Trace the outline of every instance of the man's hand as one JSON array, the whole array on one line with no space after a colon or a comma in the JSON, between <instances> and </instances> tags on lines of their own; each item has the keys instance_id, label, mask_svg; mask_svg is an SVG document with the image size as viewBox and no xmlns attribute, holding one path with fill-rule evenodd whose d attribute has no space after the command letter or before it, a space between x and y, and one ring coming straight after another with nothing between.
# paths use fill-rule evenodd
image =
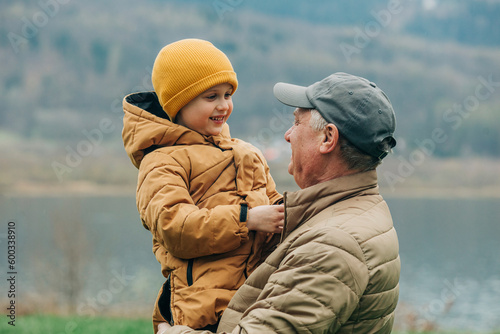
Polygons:
<instances>
[{"instance_id":1,"label":"man's hand","mask_svg":"<svg viewBox=\"0 0 500 334\"><path fill-rule=\"evenodd\" d=\"M172 326L166 322L165 322L158 324L158 330L157 334L166 334L168 331Z\"/></svg>"},{"instance_id":2,"label":"man's hand","mask_svg":"<svg viewBox=\"0 0 500 334\"><path fill-rule=\"evenodd\" d=\"M249 210L248 214L247 223L247 229L252 230L263 232L277 233L281 233L284 225L284 205L261 205L263 206L258 206Z\"/></svg>"}]
</instances>

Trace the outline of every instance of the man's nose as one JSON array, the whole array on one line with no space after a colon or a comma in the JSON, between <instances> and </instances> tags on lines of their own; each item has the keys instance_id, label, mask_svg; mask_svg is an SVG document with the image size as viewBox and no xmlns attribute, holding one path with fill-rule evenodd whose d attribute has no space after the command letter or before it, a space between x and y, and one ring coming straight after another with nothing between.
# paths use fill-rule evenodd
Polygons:
<instances>
[{"instance_id":1,"label":"man's nose","mask_svg":"<svg viewBox=\"0 0 500 334\"><path fill-rule=\"evenodd\" d=\"M293 126L289 128L285 133L284 137L287 142L290 142L290 136Z\"/></svg>"}]
</instances>

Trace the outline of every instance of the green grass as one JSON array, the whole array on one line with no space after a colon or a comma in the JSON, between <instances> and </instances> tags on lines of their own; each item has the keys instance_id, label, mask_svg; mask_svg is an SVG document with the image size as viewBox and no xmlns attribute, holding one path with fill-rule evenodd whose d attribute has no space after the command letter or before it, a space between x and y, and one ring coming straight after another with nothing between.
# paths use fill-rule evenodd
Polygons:
<instances>
[{"instance_id":1,"label":"green grass","mask_svg":"<svg viewBox=\"0 0 500 334\"><path fill-rule=\"evenodd\" d=\"M103 318L97 317L68 317L45 315L31 315L29 316L20 316L15 319L15 326L8 325L9 318L4 317L0 323L0 333L5 334L19 334L23 333L30 334L98 334L102 333L110 334L114 333L127 334L153 334L152 323L150 319Z\"/></svg>"},{"instance_id":2,"label":"green grass","mask_svg":"<svg viewBox=\"0 0 500 334\"><path fill-rule=\"evenodd\" d=\"M153 334L152 324L150 319L139 319L92 317L85 317L71 316L67 317L50 315L30 315L16 317L15 326L8 325L9 318L4 317L0 323L0 333L5 334L102 334L111 334L115 333L126 334ZM457 332L436 331L432 332L418 332L418 334L468 334L470 332ZM399 332L395 331L394 334L417 334L413 332ZM499 330L488 334L500 334Z\"/></svg>"}]
</instances>

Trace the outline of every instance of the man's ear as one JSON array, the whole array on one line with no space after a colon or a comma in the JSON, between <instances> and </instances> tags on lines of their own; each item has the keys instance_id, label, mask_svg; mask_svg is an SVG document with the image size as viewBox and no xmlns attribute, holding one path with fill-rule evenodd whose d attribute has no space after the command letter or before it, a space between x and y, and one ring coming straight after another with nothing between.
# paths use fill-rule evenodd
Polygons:
<instances>
[{"instance_id":1,"label":"man's ear","mask_svg":"<svg viewBox=\"0 0 500 334\"><path fill-rule=\"evenodd\" d=\"M337 127L333 124L329 123L327 125L323 131L323 138L322 142L320 146L320 153L325 154L332 152L338 144L339 137L339 133Z\"/></svg>"}]
</instances>

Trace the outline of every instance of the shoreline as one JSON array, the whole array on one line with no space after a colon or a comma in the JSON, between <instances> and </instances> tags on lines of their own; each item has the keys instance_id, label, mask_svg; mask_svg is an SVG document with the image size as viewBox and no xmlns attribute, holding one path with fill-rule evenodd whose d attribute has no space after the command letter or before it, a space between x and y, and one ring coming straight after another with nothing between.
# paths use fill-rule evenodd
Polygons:
<instances>
[{"instance_id":1,"label":"shoreline","mask_svg":"<svg viewBox=\"0 0 500 334\"><path fill-rule=\"evenodd\" d=\"M394 191L385 189L381 186L380 192L383 197L387 199L408 198L428 198L451 199L461 199L488 198L492 199L496 198L500 199L500 186L482 187L457 187L453 188L447 187L430 187L421 186L413 188L402 188Z\"/></svg>"},{"instance_id":2,"label":"shoreline","mask_svg":"<svg viewBox=\"0 0 500 334\"><path fill-rule=\"evenodd\" d=\"M135 197L136 191L136 184L130 184L118 185L112 184L104 185L86 181L75 181L73 182L66 182L62 185L51 183L25 182L19 182L11 186L4 186L0 188L0 194L5 197L19 198L22 197L58 197L62 196L111 197L130 196ZM500 185L494 185L485 187L447 186L439 186L422 184L412 187L398 187L394 190L379 184L381 196L388 199L401 198L442 198L454 199L475 198L500 198ZM297 187L289 187L286 185L280 185L279 188L296 191Z\"/></svg>"}]
</instances>

